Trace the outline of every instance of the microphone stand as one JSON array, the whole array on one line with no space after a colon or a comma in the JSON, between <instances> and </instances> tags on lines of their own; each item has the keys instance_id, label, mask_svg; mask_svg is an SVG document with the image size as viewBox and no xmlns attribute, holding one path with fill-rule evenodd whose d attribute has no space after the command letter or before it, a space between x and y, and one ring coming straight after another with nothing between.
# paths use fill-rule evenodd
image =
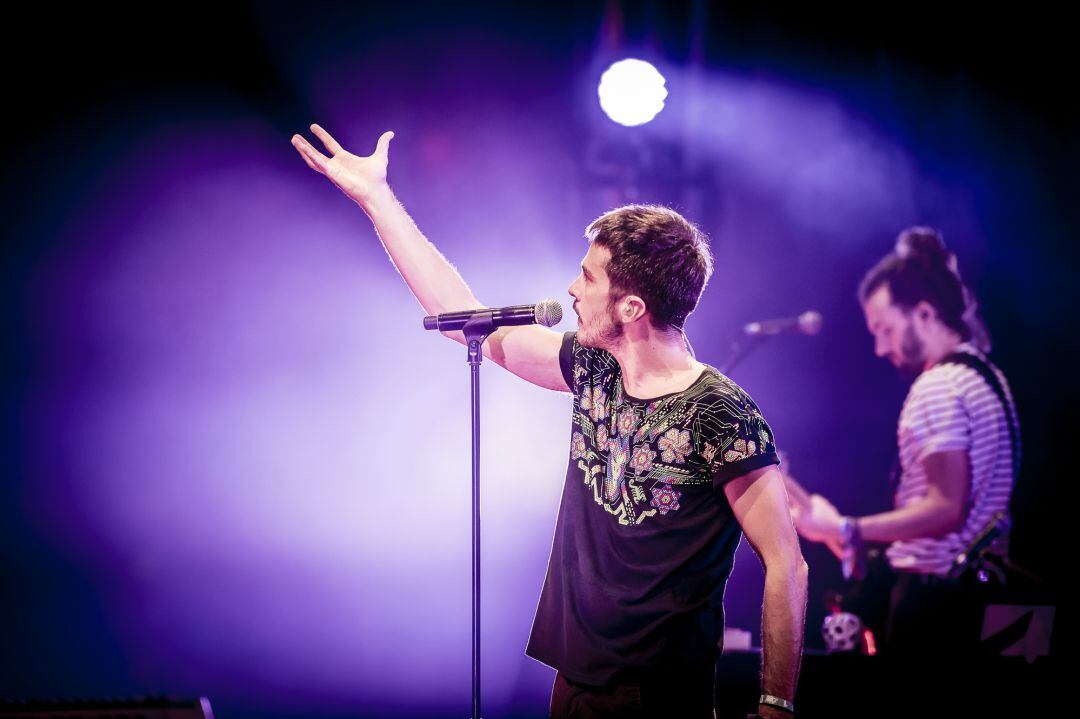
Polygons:
<instances>
[{"instance_id":1,"label":"microphone stand","mask_svg":"<svg viewBox=\"0 0 1080 719\"><path fill-rule=\"evenodd\" d=\"M731 354L728 360L720 370L723 375L728 376L735 367L753 351L762 345L770 335L765 333L746 336L742 335L736 338L732 344Z\"/></svg>"},{"instance_id":2,"label":"microphone stand","mask_svg":"<svg viewBox=\"0 0 1080 719\"><path fill-rule=\"evenodd\" d=\"M480 659L481 615L481 602L480 564L481 556L480 533L480 439L479 429L480 366L483 359L482 344L495 329L493 311L476 312L462 327L467 343L467 361L471 370L472 518L472 719L481 719L480 689L481 669Z\"/></svg>"}]
</instances>

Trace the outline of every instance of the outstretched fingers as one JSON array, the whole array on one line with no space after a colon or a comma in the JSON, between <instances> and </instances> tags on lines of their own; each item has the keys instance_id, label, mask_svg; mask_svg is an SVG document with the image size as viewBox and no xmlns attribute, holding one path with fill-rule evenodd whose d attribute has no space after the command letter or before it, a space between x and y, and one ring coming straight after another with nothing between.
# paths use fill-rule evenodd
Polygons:
<instances>
[{"instance_id":1,"label":"outstretched fingers","mask_svg":"<svg viewBox=\"0 0 1080 719\"><path fill-rule=\"evenodd\" d=\"M292 144L311 168L323 174L326 174L326 163L330 160L313 147L303 136L297 134L292 137Z\"/></svg>"},{"instance_id":2,"label":"outstretched fingers","mask_svg":"<svg viewBox=\"0 0 1080 719\"><path fill-rule=\"evenodd\" d=\"M320 139L326 148L332 155L336 155L343 150L342 146L324 129L319 124L312 124L310 128L314 135Z\"/></svg>"},{"instance_id":3,"label":"outstretched fingers","mask_svg":"<svg viewBox=\"0 0 1080 719\"><path fill-rule=\"evenodd\" d=\"M298 152L304 161L311 169L316 171L322 173L319 167L314 164L303 151Z\"/></svg>"}]
</instances>

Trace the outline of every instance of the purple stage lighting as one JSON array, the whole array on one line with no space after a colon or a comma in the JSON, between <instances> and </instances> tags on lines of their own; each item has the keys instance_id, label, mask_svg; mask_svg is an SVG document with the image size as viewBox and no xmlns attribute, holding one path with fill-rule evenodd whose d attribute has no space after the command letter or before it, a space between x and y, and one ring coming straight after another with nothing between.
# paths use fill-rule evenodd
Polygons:
<instances>
[{"instance_id":1,"label":"purple stage lighting","mask_svg":"<svg viewBox=\"0 0 1080 719\"><path fill-rule=\"evenodd\" d=\"M668 92L665 86L666 81L663 75L650 63L636 59L624 59L613 64L602 74L598 88L598 94L601 107L610 119L619 124L626 126L636 126L648 123L663 109Z\"/></svg>"}]
</instances>

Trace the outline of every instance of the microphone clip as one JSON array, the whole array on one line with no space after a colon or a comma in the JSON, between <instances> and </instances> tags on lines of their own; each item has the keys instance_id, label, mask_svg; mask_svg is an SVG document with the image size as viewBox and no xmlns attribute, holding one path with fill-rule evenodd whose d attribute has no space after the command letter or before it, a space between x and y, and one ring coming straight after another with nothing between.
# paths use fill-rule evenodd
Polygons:
<instances>
[{"instance_id":1,"label":"microphone clip","mask_svg":"<svg viewBox=\"0 0 1080 719\"><path fill-rule=\"evenodd\" d=\"M476 367L483 361L482 345L496 328L494 317L494 310L474 312L460 329L465 336L468 353L468 363Z\"/></svg>"}]
</instances>

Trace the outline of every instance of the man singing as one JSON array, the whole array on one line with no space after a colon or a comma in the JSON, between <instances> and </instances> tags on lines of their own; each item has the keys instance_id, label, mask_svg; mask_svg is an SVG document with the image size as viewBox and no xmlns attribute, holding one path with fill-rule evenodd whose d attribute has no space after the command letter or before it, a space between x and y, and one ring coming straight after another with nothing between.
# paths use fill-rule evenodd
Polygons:
<instances>
[{"instance_id":1,"label":"man singing","mask_svg":"<svg viewBox=\"0 0 1080 719\"><path fill-rule=\"evenodd\" d=\"M1001 550L1007 537L1009 500L1019 460L1020 440L1015 407L1004 375L985 357L990 345L986 331L977 315L975 298L961 280L955 259L935 230L916 226L901 233L895 248L866 275L858 292L877 356L889 359L903 375L915 378L901 412L897 431L899 480L892 510L863 517L843 517L827 499L814 494L808 509L793 509L800 534L810 539L829 543L833 548L865 542L887 543L886 557L898 577L891 602L886 650L920 652L941 647L953 651L973 651L979 638L980 606L964 583L947 577L958 555L987 527L999 524Z\"/></svg>"},{"instance_id":2,"label":"man singing","mask_svg":"<svg viewBox=\"0 0 1080 719\"><path fill-rule=\"evenodd\" d=\"M536 325L498 328L485 343L484 355L516 375L542 387L574 394L569 460L549 565L527 653L558 670L550 704L552 717L632 717L706 719L712 716L714 667L723 630L722 596L742 529L765 566L762 693L758 711L762 717L790 717L801 657L807 574L789 512L771 430L752 401L737 385L689 353L682 326L697 304L712 267L705 236L678 214L660 206L627 206L604 214L586 229L589 247L570 290L579 330L563 335ZM382 134L371 157L350 155L320 126L312 126L329 157L296 134L291 141L308 165L328 178L366 211L395 266L428 315L484 307L443 255L421 234L385 181L391 133ZM464 344L461 331L445 334Z\"/></svg>"}]
</instances>

